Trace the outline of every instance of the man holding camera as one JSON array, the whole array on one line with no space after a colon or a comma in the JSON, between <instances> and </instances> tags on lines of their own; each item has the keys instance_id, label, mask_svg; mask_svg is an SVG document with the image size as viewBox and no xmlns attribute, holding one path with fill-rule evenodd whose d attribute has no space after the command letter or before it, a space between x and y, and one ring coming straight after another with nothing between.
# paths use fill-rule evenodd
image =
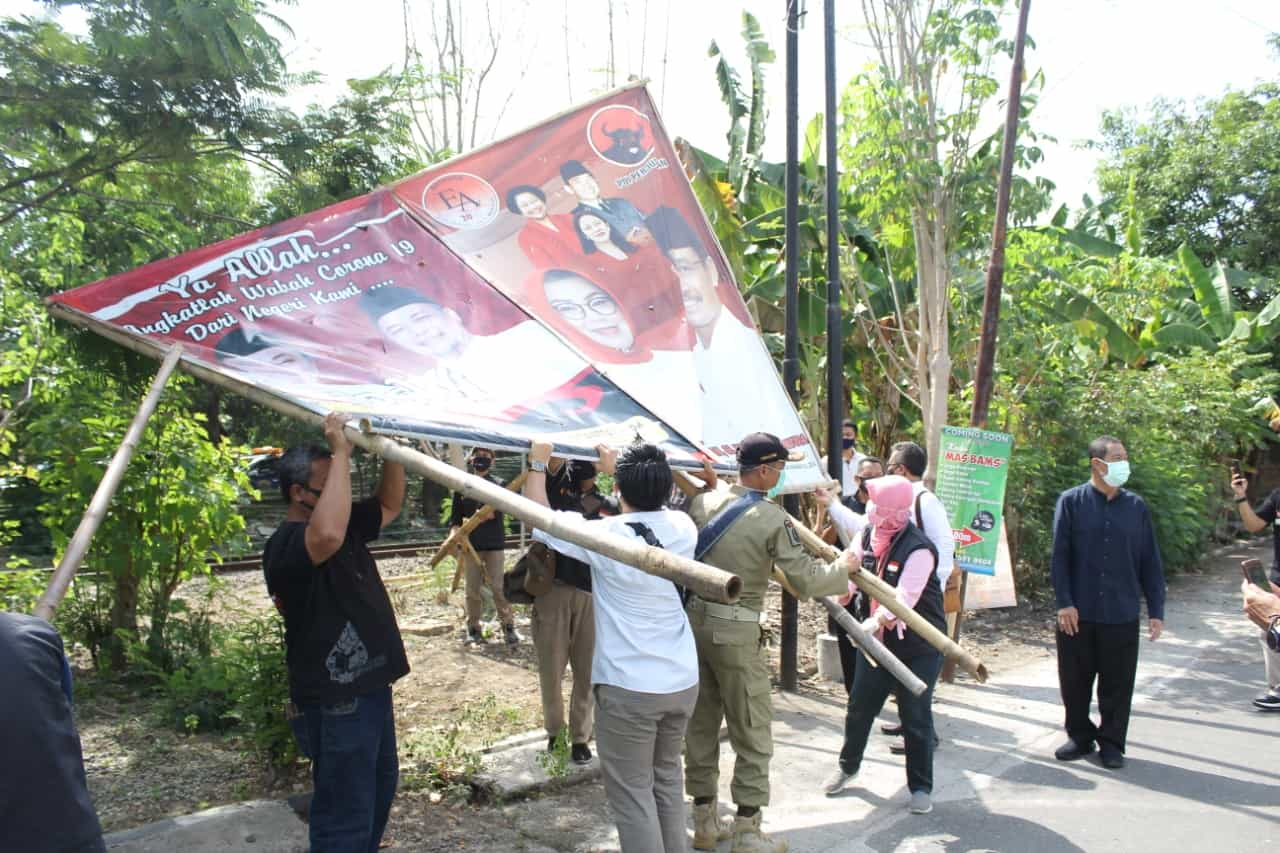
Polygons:
<instances>
[{"instance_id":1,"label":"man holding camera","mask_svg":"<svg viewBox=\"0 0 1280 853\"><path fill-rule=\"evenodd\" d=\"M1273 490L1257 507L1251 507L1247 495L1248 480L1235 468L1231 484L1236 507L1245 529L1251 533L1257 533L1272 525L1274 556L1268 579L1273 592L1280 593L1280 527L1275 524L1280 511L1280 489ZM1253 700L1254 707L1262 711L1280 711L1280 650L1268 642L1270 629L1276 626L1268 620L1263 619L1268 592L1246 582L1244 589L1246 607L1252 620L1262 629L1261 641L1267 690ZM1252 597L1254 608L1249 609Z\"/></svg>"}]
</instances>

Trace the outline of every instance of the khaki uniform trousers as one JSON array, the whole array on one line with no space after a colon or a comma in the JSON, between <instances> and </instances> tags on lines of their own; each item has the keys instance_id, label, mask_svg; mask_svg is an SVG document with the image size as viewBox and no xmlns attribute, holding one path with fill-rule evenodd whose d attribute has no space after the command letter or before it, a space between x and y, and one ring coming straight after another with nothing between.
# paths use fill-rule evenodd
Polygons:
<instances>
[{"instance_id":1,"label":"khaki uniform trousers","mask_svg":"<svg viewBox=\"0 0 1280 853\"><path fill-rule=\"evenodd\" d=\"M488 585L492 593L495 606L501 625L512 625L513 617L511 605L507 602L503 594L504 550L477 551L482 562L477 562L465 549L462 557L465 576L465 600L468 626L478 628L481 623L483 608L482 587Z\"/></svg>"},{"instance_id":2,"label":"khaki uniform trousers","mask_svg":"<svg viewBox=\"0 0 1280 853\"><path fill-rule=\"evenodd\" d=\"M768 668L761 645L761 630L758 623L731 621L707 615L694 606L687 612L697 647L700 679L698 697L686 734L685 767L686 785L689 795L695 798L717 796L719 776L719 732L722 719L727 722L730 743L736 755L733 777L730 789L733 803L740 806L763 807L769 803L769 763L773 753L771 689Z\"/></svg>"},{"instance_id":3,"label":"khaki uniform trousers","mask_svg":"<svg viewBox=\"0 0 1280 853\"><path fill-rule=\"evenodd\" d=\"M562 684L566 665L572 666L573 676L568 721L572 743L587 743L591 737L593 722L593 701L591 687L591 671L595 637L593 600L591 595L568 584L554 582L550 591L535 598L531 626L537 656L544 723L548 738L557 736L566 723Z\"/></svg>"}]
</instances>

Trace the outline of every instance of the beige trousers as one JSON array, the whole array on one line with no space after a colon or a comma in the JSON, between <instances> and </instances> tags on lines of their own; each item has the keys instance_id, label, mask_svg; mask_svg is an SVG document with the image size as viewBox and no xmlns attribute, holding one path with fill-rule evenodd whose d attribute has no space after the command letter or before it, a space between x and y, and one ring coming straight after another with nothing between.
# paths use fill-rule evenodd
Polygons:
<instances>
[{"instance_id":1,"label":"beige trousers","mask_svg":"<svg viewBox=\"0 0 1280 853\"><path fill-rule=\"evenodd\" d=\"M482 562L477 562L469 553L464 551L462 558L465 576L465 598L468 626L476 629L480 626L483 609L482 586L488 585L492 593L499 620L503 626L513 623L512 609L503 594L504 551L477 551Z\"/></svg>"},{"instance_id":2,"label":"beige trousers","mask_svg":"<svg viewBox=\"0 0 1280 853\"><path fill-rule=\"evenodd\" d=\"M595 637L593 602L591 595L570 585L556 582L548 593L535 598L531 623L533 638L537 654L544 723L548 737L555 737L566 724L562 684L566 665L572 666L573 676L568 721L572 743L586 743L590 739L593 721L593 708L591 688L591 668Z\"/></svg>"}]
</instances>

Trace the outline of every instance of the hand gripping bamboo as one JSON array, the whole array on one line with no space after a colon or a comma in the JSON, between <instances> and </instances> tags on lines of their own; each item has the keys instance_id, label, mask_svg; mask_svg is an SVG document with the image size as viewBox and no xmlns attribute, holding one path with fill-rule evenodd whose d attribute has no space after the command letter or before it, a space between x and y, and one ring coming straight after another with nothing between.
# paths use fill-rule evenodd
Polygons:
<instances>
[{"instance_id":1,"label":"hand gripping bamboo","mask_svg":"<svg viewBox=\"0 0 1280 853\"><path fill-rule=\"evenodd\" d=\"M988 679L988 671L984 664L899 600L894 589L875 575L860 569L850 577L862 590L888 609L910 629L937 649L948 659L955 661L982 684ZM816 533L796 521L795 526L805 547L812 553L825 559L834 559L840 552L823 541Z\"/></svg>"}]
</instances>

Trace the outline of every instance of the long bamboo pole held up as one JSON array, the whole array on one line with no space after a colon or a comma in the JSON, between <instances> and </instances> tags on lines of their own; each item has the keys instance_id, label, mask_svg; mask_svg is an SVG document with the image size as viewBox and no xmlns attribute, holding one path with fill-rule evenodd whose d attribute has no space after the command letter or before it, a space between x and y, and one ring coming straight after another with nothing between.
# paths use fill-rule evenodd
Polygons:
<instances>
[{"instance_id":1,"label":"long bamboo pole held up","mask_svg":"<svg viewBox=\"0 0 1280 853\"><path fill-rule=\"evenodd\" d=\"M142 436L148 422L155 410L168 379L178 364L182 354L182 347L179 343L170 349L96 490L87 509L33 612L38 617L51 621L86 553L93 536L105 518L107 510Z\"/></svg>"},{"instance_id":2,"label":"long bamboo pole held up","mask_svg":"<svg viewBox=\"0 0 1280 853\"><path fill-rule=\"evenodd\" d=\"M740 595L741 579L735 575L658 548L568 521L550 509L511 492L502 487L405 446L389 438L347 425L344 432L352 443L466 496L492 506L552 535L686 587L701 597L717 602L734 603ZM190 374L293 418L318 427L323 423L324 415L257 387L224 375L193 360L181 365ZM87 328L130 349L155 357L164 351L153 342L132 336L83 312L52 303L47 307L52 315Z\"/></svg>"}]
</instances>

